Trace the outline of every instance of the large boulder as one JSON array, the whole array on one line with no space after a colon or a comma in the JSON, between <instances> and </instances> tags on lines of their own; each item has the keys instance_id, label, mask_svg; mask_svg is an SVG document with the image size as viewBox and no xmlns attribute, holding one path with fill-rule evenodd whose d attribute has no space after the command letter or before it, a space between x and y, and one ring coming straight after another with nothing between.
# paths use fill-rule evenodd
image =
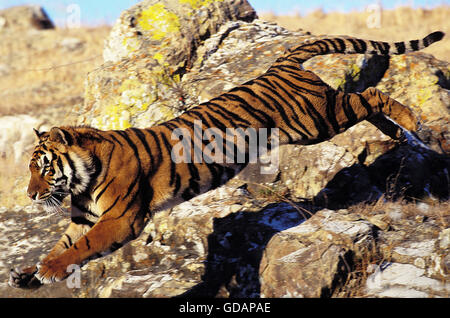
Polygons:
<instances>
[{"instance_id":1,"label":"large boulder","mask_svg":"<svg viewBox=\"0 0 450 318\"><path fill-rule=\"evenodd\" d=\"M425 54L410 54L403 57L390 58L374 56L332 54L316 57L305 63L305 68L315 72L332 87L349 92L360 92L373 85L390 94L394 89L400 101L413 107L421 117L423 128L420 134L433 151L414 151L411 147L406 150L367 122L363 122L327 142L312 146L304 147L288 145L280 148L280 169L271 175L261 174L259 165L250 165L237 177L254 191L264 191L260 183L278 188L285 188L296 198L315 198L321 202L328 201L327 196L340 197L341 201L349 203L375 199L389 191L385 180L377 179L376 168L387 172L382 176L389 177L403 171L416 172L415 163L420 162L436 173L441 176L437 182L433 174L417 181L417 174L403 174L401 185L410 187L407 194L422 195L429 186L440 191L428 193L440 198L448 197L448 159L445 159L448 126L442 123L448 122L449 92L446 88L450 79L449 64ZM257 20L249 22L239 20L227 22L197 47L190 68L181 76L168 67L162 66L152 58L123 59L115 64L107 63L100 69L89 75L84 113L81 123L103 128L148 127L172 118L189 109L265 72L275 59L289 47L318 38L306 32L290 32L276 25ZM421 70L426 74L420 81L433 94L425 96L417 81L409 79L418 77ZM409 159L396 165L380 166L379 162L397 162L405 152L412 155ZM401 72L405 60L414 60L413 67ZM376 160L387 153L385 157L372 167ZM424 106L417 102L421 97L425 102ZM406 96L417 96L413 100ZM440 162L433 166L432 162Z\"/></svg>"},{"instance_id":2,"label":"large boulder","mask_svg":"<svg viewBox=\"0 0 450 318\"><path fill-rule=\"evenodd\" d=\"M203 41L218 30L222 24L228 21L237 20L251 21L256 18L256 13L246 0L214 0L200 1L178 0L145 0L123 12L111 31L111 35L105 44L104 55L105 62L117 62L124 58L128 58L135 54L147 53L156 55L158 61L182 68L190 67L195 57L195 50Z\"/></svg>"},{"instance_id":3,"label":"large boulder","mask_svg":"<svg viewBox=\"0 0 450 318\"><path fill-rule=\"evenodd\" d=\"M35 134L32 129L24 129L24 127L32 127L38 129L49 128L42 124L44 124L43 120L27 115L19 115L15 116L4 116L0 117L0 124L4 131L0 137L0 158L7 158L15 162L19 162L25 154L29 153L36 138Z\"/></svg>"},{"instance_id":4,"label":"large boulder","mask_svg":"<svg viewBox=\"0 0 450 318\"><path fill-rule=\"evenodd\" d=\"M105 64L97 70L89 73L86 83L86 91L84 112L80 122L104 129L123 129L131 126L145 127L171 119L186 110L185 104L190 102L189 97L183 93L181 78L192 66L197 56L197 48L227 21L251 21L256 18L256 13L246 0L202 1L167 0L162 1L146 0L123 12L113 28L110 36L106 43L104 53Z\"/></svg>"},{"instance_id":5,"label":"large boulder","mask_svg":"<svg viewBox=\"0 0 450 318\"><path fill-rule=\"evenodd\" d=\"M319 297L330 296L336 286L343 285L347 276L352 270L355 259L360 258L368 253L374 240L373 234L374 230L374 225L355 214L349 214L344 210L337 211L323 210L316 213L314 217L298 226L287 229L275 235L269 242L264 251L259 270L261 279L261 297Z\"/></svg>"},{"instance_id":6,"label":"large boulder","mask_svg":"<svg viewBox=\"0 0 450 318\"><path fill-rule=\"evenodd\" d=\"M405 105L409 105L421 119L425 129L420 133L420 137L435 151L442 153L450 154L450 130L449 126L450 116L450 64L436 59L431 55L418 52L417 53L391 57L389 67L381 80L376 87Z\"/></svg>"}]
</instances>

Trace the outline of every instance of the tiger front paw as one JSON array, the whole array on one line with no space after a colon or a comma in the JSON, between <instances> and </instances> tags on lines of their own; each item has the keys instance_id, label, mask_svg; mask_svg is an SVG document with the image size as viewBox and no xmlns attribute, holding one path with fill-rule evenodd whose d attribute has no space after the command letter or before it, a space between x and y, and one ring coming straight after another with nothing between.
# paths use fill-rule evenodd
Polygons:
<instances>
[{"instance_id":1,"label":"tiger front paw","mask_svg":"<svg viewBox=\"0 0 450 318\"><path fill-rule=\"evenodd\" d=\"M67 266L64 262L57 258L50 260L41 262L36 265L37 269L37 273L35 275L37 279L39 279L42 284L48 284L60 281L64 279L68 276Z\"/></svg>"},{"instance_id":2,"label":"tiger front paw","mask_svg":"<svg viewBox=\"0 0 450 318\"><path fill-rule=\"evenodd\" d=\"M35 276L37 269L36 265L22 269L16 268L10 270L10 275L8 283L10 287L19 288L37 288L42 285L39 280Z\"/></svg>"}]
</instances>

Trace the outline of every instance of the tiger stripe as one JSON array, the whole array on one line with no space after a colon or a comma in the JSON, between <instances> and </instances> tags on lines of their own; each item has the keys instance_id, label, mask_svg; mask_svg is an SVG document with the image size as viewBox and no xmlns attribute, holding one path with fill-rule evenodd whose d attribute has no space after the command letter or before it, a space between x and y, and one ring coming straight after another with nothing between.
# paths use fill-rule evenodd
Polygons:
<instances>
[{"instance_id":1,"label":"tiger stripe","mask_svg":"<svg viewBox=\"0 0 450 318\"><path fill-rule=\"evenodd\" d=\"M144 129L132 128L122 131L102 131L89 127L54 127L48 132L36 132L38 143L30 161L31 176L28 191L29 197L53 209L70 193L72 204L72 221L61 239L41 263L23 271L26 275L15 272L11 274L14 285L25 285L25 279L34 274L44 283L60 280L67 276L66 268L67 264L80 264L96 256L118 248L139 235L146 223L155 212L171 207L221 185L245 167L260 150L251 149L252 136L260 129L278 129L280 144L290 143L304 145L322 142L342 132L363 120L367 120L393 138L398 139L402 137L403 128L414 131L417 127L417 119L410 109L372 87L360 93L346 93L334 90L312 72L303 70L301 63L315 56L334 53L363 53L384 55L401 54L419 50L443 38L443 32L435 32L420 40L391 43L345 37L325 38L303 43L290 49L273 64L266 73L184 113L180 116L157 126ZM187 161L175 162L171 156L180 139L172 138L177 129L189 133L191 138L185 143L191 148L186 150ZM272 132L267 134L266 144L271 140ZM277 147L269 143L268 148ZM221 142L223 147L216 148ZM239 163L242 154L244 160Z\"/></svg>"}]
</instances>

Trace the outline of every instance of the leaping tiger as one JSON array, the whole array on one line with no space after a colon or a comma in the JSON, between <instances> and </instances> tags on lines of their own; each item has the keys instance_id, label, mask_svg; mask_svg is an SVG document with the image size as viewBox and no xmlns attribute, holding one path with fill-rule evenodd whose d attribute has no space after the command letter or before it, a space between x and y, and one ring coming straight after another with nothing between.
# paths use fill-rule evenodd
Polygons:
<instances>
[{"instance_id":1,"label":"leaping tiger","mask_svg":"<svg viewBox=\"0 0 450 318\"><path fill-rule=\"evenodd\" d=\"M246 138L243 150L245 154L244 162L229 160L222 162L189 161L175 162L172 156L176 141L171 137L174 130L181 128L195 137L196 122L200 122L203 130L211 128L224 133L228 128L279 129L279 144L293 143L306 145L325 141L363 120L367 120L394 139L399 139L418 128L418 120L409 108L371 87L361 93L346 93L334 90L313 73L302 69L302 63L315 56L333 53L365 53L383 55L402 54L422 49L443 38L444 32L434 32L423 39L406 42L390 43L343 37L326 38L302 44L289 50L274 63L266 73L207 102L193 108L176 118L159 125L145 129L132 128L122 131L103 131L88 127L56 127L47 132L36 132L38 144L34 150L29 166L31 177L28 188L28 195L32 200L50 207L60 204L65 196L71 195L71 222L66 231L48 255L39 264L21 269L11 269L9 284L14 287L26 287L36 282L44 284L62 280L68 276L67 267L72 264L82 264L90 259L116 249L131 240L137 238L152 215L157 211L190 199L195 196L220 186L241 170L248 162L250 147ZM208 146L203 140L199 145L201 151L207 150ZM238 146L233 138L233 148Z\"/></svg>"}]
</instances>

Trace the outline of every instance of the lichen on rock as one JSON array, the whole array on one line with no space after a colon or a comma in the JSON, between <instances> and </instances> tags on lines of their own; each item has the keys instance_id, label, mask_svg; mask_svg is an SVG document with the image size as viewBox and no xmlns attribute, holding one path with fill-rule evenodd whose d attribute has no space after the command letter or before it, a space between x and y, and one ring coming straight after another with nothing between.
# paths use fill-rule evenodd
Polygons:
<instances>
[{"instance_id":1,"label":"lichen on rock","mask_svg":"<svg viewBox=\"0 0 450 318\"><path fill-rule=\"evenodd\" d=\"M257 16L246 0L208 1L188 1L168 0L162 1L146 0L124 11L112 29L111 34L105 45L104 54L105 64L89 74L86 83L86 95L84 111L78 123L88 124L101 129L124 129L131 126L146 127L165 121L179 115L187 108L185 104L193 104L188 95L184 93L180 83L181 78L196 59L196 51L205 39L216 32L223 23L235 20L252 20ZM132 82L132 87L125 88Z\"/></svg>"},{"instance_id":2,"label":"lichen on rock","mask_svg":"<svg viewBox=\"0 0 450 318\"><path fill-rule=\"evenodd\" d=\"M54 29L55 27L53 22L48 16L45 10L41 7L37 5L24 5L22 6L15 6L4 10L0 10L0 32L9 32L20 31L22 32L32 30L37 30Z\"/></svg>"},{"instance_id":3,"label":"lichen on rock","mask_svg":"<svg viewBox=\"0 0 450 318\"><path fill-rule=\"evenodd\" d=\"M437 152L450 154L450 146L449 142L450 132L448 124L450 120L450 86L448 85L450 78L450 67L448 63L437 60L430 55L420 52L405 55L395 56L391 58L389 67L384 76L376 87L383 92L396 99L400 102L411 107L421 119L424 129L421 133L421 137Z\"/></svg>"},{"instance_id":4,"label":"lichen on rock","mask_svg":"<svg viewBox=\"0 0 450 318\"><path fill-rule=\"evenodd\" d=\"M161 40L171 34L176 33L180 31L180 24L178 16L175 14L166 10L165 5L161 3L157 3L141 11L137 19L139 27L143 30L151 32L151 38L155 40Z\"/></svg>"}]
</instances>

